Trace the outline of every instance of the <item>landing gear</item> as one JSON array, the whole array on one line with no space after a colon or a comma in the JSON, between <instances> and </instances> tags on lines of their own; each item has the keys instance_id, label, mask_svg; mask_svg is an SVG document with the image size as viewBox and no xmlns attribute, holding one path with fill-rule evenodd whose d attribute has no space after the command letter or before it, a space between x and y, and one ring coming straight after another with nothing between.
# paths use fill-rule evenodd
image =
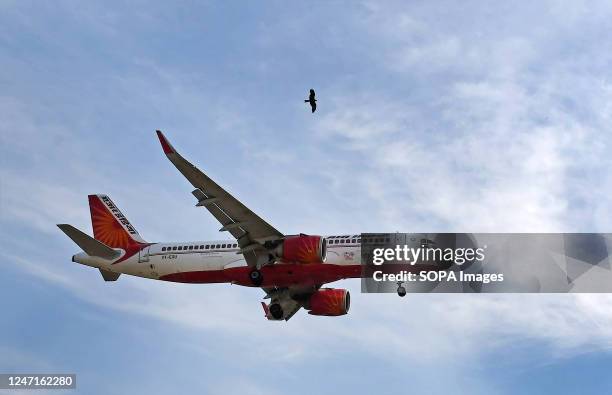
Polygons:
<instances>
[{"instance_id":1,"label":"landing gear","mask_svg":"<svg viewBox=\"0 0 612 395\"><path fill-rule=\"evenodd\" d=\"M407 292L405 287L401 284L403 284L402 282L398 282L398 285L397 292L400 297L404 297L405 296Z\"/></svg>"},{"instance_id":2,"label":"landing gear","mask_svg":"<svg viewBox=\"0 0 612 395\"><path fill-rule=\"evenodd\" d=\"M263 281L263 277L260 270L256 269L254 269L249 273L249 277L254 286L259 286L261 285Z\"/></svg>"},{"instance_id":3,"label":"landing gear","mask_svg":"<svg viewBox=\"0 0 612 395\"><path fill-rule=\"evenodd\" d=\"M269 310L272 317L275 319L279 320L283 318L284 314L281 305L277 303L274 303L269 306Z\"/></svg>"}]
</instances>

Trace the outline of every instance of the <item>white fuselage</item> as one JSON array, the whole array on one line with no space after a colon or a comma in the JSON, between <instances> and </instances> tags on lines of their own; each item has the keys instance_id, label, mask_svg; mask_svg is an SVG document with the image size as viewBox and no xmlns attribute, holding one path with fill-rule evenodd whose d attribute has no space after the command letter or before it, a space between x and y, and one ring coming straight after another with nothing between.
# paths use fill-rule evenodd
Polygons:
<instances>
[{"instance_id":1,"label":"white fuselage","mask_svg":"<svg viewBox=\"0 0 612 395\"><path fill-rule=\"evenodd\" d=\"M118 259L111 260L90 256L83 252L73 256L73 261L79 263L108 271L153 279L163 279L167 276L179 273L216 272L234 268L246 268L247 264L237 245L236 240L221 240L217 241L156 243L145 247L125 260L125 251L120 249L121 255ZM351 266L360 265L360 246L358 236L327 236L327 252L324 264L328 265Z\"/></svg>"}]
</instances>

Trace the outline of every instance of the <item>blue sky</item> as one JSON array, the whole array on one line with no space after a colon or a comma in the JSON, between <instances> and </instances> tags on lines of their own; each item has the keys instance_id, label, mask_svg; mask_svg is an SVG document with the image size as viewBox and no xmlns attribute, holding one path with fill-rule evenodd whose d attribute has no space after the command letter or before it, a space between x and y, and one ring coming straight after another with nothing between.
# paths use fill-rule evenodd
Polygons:
<instances>
[{"instance_id":1,"label":"blue sky","mask_svg":"<svg viewBox=\"0 0 612 395\"><path fill-rule=\"evenodd\" d=\"M612 299L606 295L417 295L402 299L389 295L360 295L358 280L339 283L353 291L351 314L338 318L312 317L301 312L288 323L267 323L259 305L262 291L226 285L179 285L122 276L115 284L105 284L95 270L69 262L76 248L54 225L66 222L90 232L87 193L108 193L148 241L217 239L219 225L205 212L195 208L190 186L165 158L153 131L161 128L180 151L282 232L324 234L393 231L417 232L610 231L612 76L611 7L605 2L496 4L473 2L310 2L306 4L221 2L52 2L7 1L0 3L0 287L0 371L76 372L81 394L148 394L198 391L211 394L266 393L396 392L401 389L430 393L603 393L612 386L607 367L612 361ZM317 90L319 108L313 116L302 101L311 87Z\"/></svg>"}]
</instances>

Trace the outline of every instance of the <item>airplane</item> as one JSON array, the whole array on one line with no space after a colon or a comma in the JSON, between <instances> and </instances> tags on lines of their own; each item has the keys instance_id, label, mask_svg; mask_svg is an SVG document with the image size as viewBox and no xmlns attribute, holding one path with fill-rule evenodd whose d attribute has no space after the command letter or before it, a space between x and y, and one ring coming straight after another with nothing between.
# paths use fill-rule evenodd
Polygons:
<instances>
[{"instance_id":1,"label":"airplane","mask_svg":"<svg viewBox=\"0 0 612 395\"><path fill-rule=\"evenodd\" d=\"M115 281L123 274L158 280L182 283L228 283L251 287L261 287L266 294L264 300L270 299L270 303L261 302L266 319L274 321L287 321L302 307L315 316L340 316L348 313L350 306L350 294L348 290L323 287L327 284L343 279L363 277L360 251L361 235L320 236L303 234L285 235L261 218L178 153L159 129L157 134L163 150L169 160L195 188L192 192L197 201L196 207L205 207L221 224L220 232L229 232L234 238L230 240L179 242L147 242L106 194L88 195L93 234L94 238L68 224L57 224L59 228L83 250L72 257L73 262L97 268L105 281Z\"/></svg>"}]
</instances>

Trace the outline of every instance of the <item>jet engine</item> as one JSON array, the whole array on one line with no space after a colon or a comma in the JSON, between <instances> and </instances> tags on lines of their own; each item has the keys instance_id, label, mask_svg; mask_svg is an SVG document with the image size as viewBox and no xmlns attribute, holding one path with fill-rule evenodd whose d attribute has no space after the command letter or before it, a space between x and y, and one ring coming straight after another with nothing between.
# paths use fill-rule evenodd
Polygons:
<instances>
[{"instance_id":1,"label":"jet engine","mask_svg":"<svg viewBox=\"0 0 612 395\"><path fill-rule=\"evenodd\" d=\"M296 236L288 236L283 240L281 244L276 247L275 252L276 256L285 262L312 263L320 263L324 261L326 253L326 242L325 238L318 236L301 234Z\"/></svg>"},{"instance_id":2,"label":"jet engine","mask_svg":"<svg viewBox=\"0 0 612 395\"><path fill-rule=\"evenodd\" d=\"M319 290L311 296L305 307L309 310L309 314L313 315L328 316L338 316L347 314L350 307L350 294L348 290L342 289L336 289L327 288Z\"/></svg>"}]
</instances>

